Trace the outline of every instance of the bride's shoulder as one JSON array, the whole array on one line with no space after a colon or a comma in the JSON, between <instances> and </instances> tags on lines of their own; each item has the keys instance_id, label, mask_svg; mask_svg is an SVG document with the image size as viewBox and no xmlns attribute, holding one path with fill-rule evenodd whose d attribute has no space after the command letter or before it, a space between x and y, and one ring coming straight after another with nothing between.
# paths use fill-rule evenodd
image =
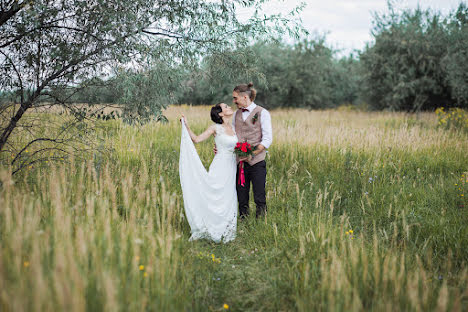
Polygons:
<instances>
[{"instance_id":1,"label":"bride's shoulder","mask_svg":"<svg viewBox=\"0 0 468 312\"><path fill-rule=\"evenodd\" d=\"M214 135L215 135L221 131L223 130L221 128L220 130L219 124L214 123L208 128L212 133Z\"/></svg>"}]
</instances>

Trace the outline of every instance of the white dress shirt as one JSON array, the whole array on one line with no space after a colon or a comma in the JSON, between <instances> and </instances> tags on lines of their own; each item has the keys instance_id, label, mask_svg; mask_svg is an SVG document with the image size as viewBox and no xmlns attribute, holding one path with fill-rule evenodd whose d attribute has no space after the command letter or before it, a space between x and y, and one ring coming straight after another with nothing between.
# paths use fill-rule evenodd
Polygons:
<instances>
[{"instance_id":1,"label":"white dress shirt","mask_svg":"<svg viewBox=\"0 0 468 312\"><path fill-rule=\"evenodd\" d=\"M271 116L269 112L265 109L264 108L261 112L261 121L262 141L259 143L261 144L267 149L271 145L273 138L272 131ZM253 102L245 109L249 110L247 111L242 112L242 117L244 121L247 119L251 112L255 109L257 105ZM235 129L235 115L232 120L232 124L234 131Z\"/></svg>"}]
</instances>

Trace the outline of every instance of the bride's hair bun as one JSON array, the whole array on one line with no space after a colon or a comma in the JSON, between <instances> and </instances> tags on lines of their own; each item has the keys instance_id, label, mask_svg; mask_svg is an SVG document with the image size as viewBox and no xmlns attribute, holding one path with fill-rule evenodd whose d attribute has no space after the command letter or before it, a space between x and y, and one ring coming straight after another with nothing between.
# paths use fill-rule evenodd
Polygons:
<instances>
[{"instance_id":1,"label":"bride's hair bun","mask_svg":"<svg viewBox=\"0 0 468 312\"><path fill-rule=\"evenodd\" d=\"M212 121L218 124L222 124L223 122L223 120L221 116L218 114L222 112L221 104L223 103L219 103L217 104L211 108L210 116L211 116Z\"/></svg>"},{"instance_id":2,"label":"bride's hair bun","mask_svg":"<svg viewBox=\"0 0 468 312\"><path fill-rule=\"evenodd\" d=\"M242 84L235 87L233 91L241 93L245 93L248 94L251 101L254 101L256 97L257 91L253 88L253 84L254 83L250 82L247 84Z\"/></svg>"}]
</instances>

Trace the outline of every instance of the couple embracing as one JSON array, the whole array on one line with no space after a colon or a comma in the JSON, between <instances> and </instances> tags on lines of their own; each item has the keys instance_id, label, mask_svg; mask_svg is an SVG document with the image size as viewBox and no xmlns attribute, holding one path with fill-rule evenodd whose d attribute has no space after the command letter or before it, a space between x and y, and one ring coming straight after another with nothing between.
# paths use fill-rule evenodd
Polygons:
<instances>
[{"instance_id":1,"label":"couple embracing","mask_svg":"<svg viewBox=\"0 0 468 312\"><path fill-rule=\"evenodd\" d=\"M266 149L272 144L272 136L271 117L267 110L255 104L256 91L252 83L237 85L233 91L233 102L238 108L235 113L226 103L220 103L211 108L211 119L215 123L199 135L194 134L191 130L185 117L181 118L182 128L179 167L180 180L183 194L185 211L191 230L191 240L204 238L218 242L227 242L233 240L236 235L238 209L240 218L246 218L249 213L249 200L250 184L252 184L257 218L264 215L267 210L265 189L266 175L266 165L265 161ZM215 156L207 172L200 159L193 143L199 143L211 137L215 137ZM246 142L255 147L253 154L246 157L237 157L234 151L236 144Z\"/></svg>"}]
</instances>

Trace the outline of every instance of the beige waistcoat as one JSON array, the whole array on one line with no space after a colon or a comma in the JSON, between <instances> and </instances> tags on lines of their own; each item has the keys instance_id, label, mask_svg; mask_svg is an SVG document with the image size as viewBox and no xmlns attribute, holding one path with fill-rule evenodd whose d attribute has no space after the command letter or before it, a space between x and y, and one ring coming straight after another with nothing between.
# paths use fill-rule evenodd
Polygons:
<instances>
[{"instance_id":1,"label":"beige waistcoat","mask_svg":"<svg viewBox=\"0 0 468 312\"><path fill-rule=\"evenodd\" d=\"M235 119L235 129L239 142L243 142L246 141L253 146L256 146L261 143L262 139L261 120L261 112L263 108L257 105L253 111L249 115L245 121L243 120L242 115L242 110L237 110L234 117ZM262 152L255 156L253 160L247 162L251 166L265 159L266 154L266 150L263 150ZM258 117L254 123L253 119L256 113Z\"/></svg>"}]
</instances>

